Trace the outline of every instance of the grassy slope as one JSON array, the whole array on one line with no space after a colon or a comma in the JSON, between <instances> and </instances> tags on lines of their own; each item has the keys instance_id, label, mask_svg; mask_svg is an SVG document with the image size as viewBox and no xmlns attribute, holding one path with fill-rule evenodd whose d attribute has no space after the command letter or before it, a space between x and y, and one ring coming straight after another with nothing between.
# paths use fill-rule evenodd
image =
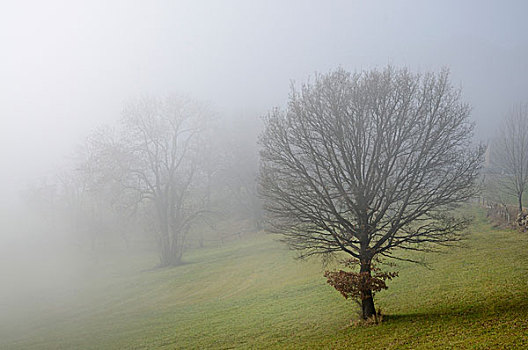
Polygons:
<instances>
[{"instance_id":1,"label":"grassy slope","mask_svg":"<svg viewBox=\"0 0 528 350\"><path fill-rule=\"evenodd\" d=\"M86 284L61 300L33 302L47 316L34 316L28 311L27 318L12 322L0 319L0 349L89 349L260 348L421 348L520 348L528 346L528 234L491 229L487 224L475 224L466 248L457 248L446 254L427 256L432 270L410 264L399 263L400 277L390 283L390 289L377 295L376 302L386 316L381 326L353 326L350 320L356 317L355 305L345 300L324 281L320 264L316 261L300 262L292 259L293 255L267 236L235 242L218 249L203 249L188 253L186 265L177 268L145 270L156 264L156 256L148 255L121 257L91 265L84 276Z\"/></svg>"}]
</instances>

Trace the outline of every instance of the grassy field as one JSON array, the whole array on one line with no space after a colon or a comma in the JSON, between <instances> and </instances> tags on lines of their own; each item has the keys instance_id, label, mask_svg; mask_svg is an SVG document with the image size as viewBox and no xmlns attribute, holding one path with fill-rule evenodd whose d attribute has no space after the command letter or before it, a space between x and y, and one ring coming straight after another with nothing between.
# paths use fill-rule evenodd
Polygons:
<instances>
[{"instance_id":1,"label":"grassy field","mask_svg":"<svg viewBox=\"0 0 528 350\"><path fill-rule=\"evenodd\" d=\"M414 349L418 348L475 349L511 349L528 347L528 234L491 228L481 216L472 228L465 248L453 248L449 253L427 255L430 269L406 263L397 264L400 277L389 283L389 289L378 294L375 301L384 315L382 325L354 325L358 308L325 283L321 262L293 260L294 255L267 235L246 238L215 248L207 248L188 252L185 266L167 269L152 269L158 260L155 254L126 254L94 260L74 270L76 283L36 296L19 295L19 306L15 297L0 312L0 349L164 349L299 348Z\"/></svg>"}]
</instances>

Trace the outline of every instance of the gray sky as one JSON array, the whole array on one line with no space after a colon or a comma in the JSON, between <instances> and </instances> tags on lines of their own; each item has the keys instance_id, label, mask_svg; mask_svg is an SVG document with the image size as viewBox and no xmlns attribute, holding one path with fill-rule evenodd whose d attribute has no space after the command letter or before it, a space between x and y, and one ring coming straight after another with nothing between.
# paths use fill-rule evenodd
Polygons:
<instances>
[{"instance_id":1,"label":"gray sky","mask_svg":"<svg viewBox=\"0 0 528 350\"><path fill-rule=\"evenodd\" d=\"M274 106L285 104L291 80L303 81L315 71L324 72L339 65L352 71L388 65L407 66L415 71L437 70L444 66L451 68L453 84L463 88L465 99L472 105L478 136L484 139L492 134L498 120L512 104L528 100L528 1L190 1L40 1L2 0L0 6L0 193L10 193L50 171L62 161L94 126L117 121L124 100L138 95L182 92L209 102L220 114L247 113L248 119L262 114ZM7 204L9 196L2 196L3 202Z\"/></svg>"}]
</instances>

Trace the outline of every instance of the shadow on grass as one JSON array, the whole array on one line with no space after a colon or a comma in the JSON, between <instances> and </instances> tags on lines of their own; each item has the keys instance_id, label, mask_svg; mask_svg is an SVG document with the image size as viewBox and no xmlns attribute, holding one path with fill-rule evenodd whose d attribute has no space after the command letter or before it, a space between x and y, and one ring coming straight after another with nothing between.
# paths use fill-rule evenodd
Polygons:
<instances>
[{"instance_id":1,"label":"shadow on grass","mask_svg":"<svg viewBox=\"0 0 528 350\"><path fill-rule=\"evenodd\" d=\"M157 264L151 267L144 269L140 271L141 273L150 272L168 271L173 270L187 266L196 264L196 262L194 261L183 261L177 265L165 265L163 266L159 264Z\"/></svg>"},{"instance_id":2,"label":"shadow on grass","mask_svg":"<svg viewBox=\"0 0 528 350\"><path fill-rule=\"evenodd\" d=\"M521 315L528 318L528 298L516 299L506 299L489 301L484 303L452 305L448 308L442 309L433 309L429 311L401 314L391 314L383 315L383 323L402 322L431 321L454 319L469 319L487 317L497 317L503 315L508 315L512 316Z\"/></svg>"}]
</instances>

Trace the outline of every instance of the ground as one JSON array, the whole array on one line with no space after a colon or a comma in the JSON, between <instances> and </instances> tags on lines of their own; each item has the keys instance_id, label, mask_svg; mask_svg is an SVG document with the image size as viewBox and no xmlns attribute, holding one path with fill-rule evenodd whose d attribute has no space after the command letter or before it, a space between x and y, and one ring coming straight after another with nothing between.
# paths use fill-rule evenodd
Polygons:
<instances>
[{"instance_id":1,"label":"ground","mask_svg":"<svg viewBox=\"0 0 528 350\"><path fill-rule=\"evenodd\" d=\"M0 316L0 349L191 349L272 348L311 349L321 348L344 349L403 349L407 348L508 349L528 347L528 233L496 229L487 224L482 214L478 212L476 223L471 227L465 247L452 249L442 254L427 255L428 268L408 263L398 263L399 277L389 283L389 289L376 295L376 303L384 316L381 325L355 325L358 308L326 283L320 260L300 261L272 236L263 234L247 237L221 246L194 250L185 255L186 265L174 268L155 269L156 253L123 253L113 256L99 256L76 266L68 283L47 285L46 289L28 291L4 300Z\"/></svg>"}]
</instances>

